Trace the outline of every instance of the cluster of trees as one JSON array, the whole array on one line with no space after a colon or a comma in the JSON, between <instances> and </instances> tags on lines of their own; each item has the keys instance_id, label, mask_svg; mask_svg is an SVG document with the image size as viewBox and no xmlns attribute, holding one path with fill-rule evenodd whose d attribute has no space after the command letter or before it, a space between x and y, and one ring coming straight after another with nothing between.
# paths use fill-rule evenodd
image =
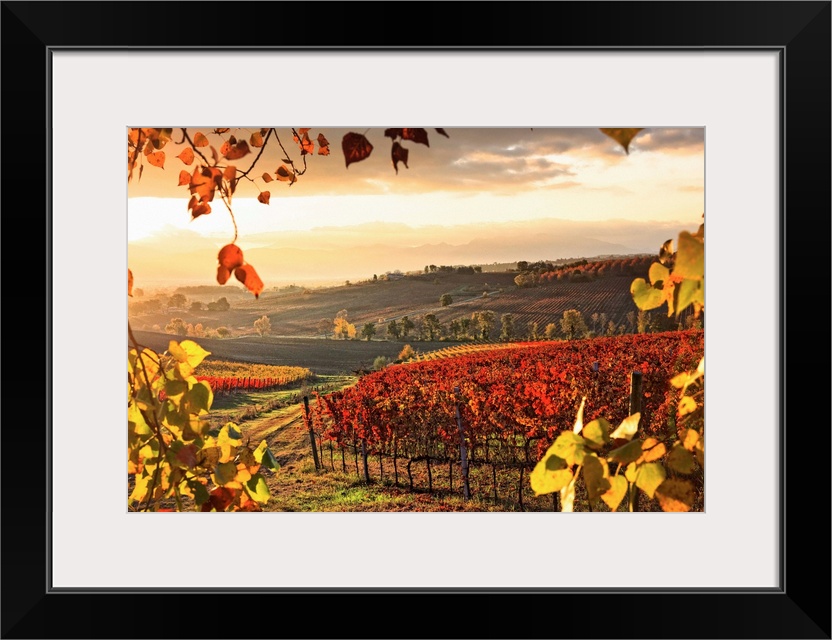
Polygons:
<instances>
[{"instance_id":1,"label":"cluster of trees","mask_svg":"<svg viewBox=\"0 0 832 640\"><path fill-rule=\"evenodd\" d=\"M586 282L608 276L646 276L653 258L649 256L636 256L636 257L591 261L585 259L569 262L568 264L554 265L550 262L540 261L532 263L521 261L517 263L520 274L515 277L514 281L517 286L523 288L546 285L550 283L567 281L578 282Z\"/></svg>"},{"instance_id":2,"label":"cluster of trees","mask_svg":"<svg viewBox=\"0 0 832 640\"><path fill-rule=\"evenodd\" d=\"M168 322L164 328L165 332L173 335L182 336L206 338L225 338L231 335L230 329L224 326L217 327L216 329L210 327L206 327L201 323L188 323L180 317L174 317ZM159 330L159 325L154 325L153 330Z\"/></svg>"},{"instance_id":3,"label":"cluster of trees","mask_svg":"<svg viewBox=\"0 0 832 640\"><path fill-rule=\"evenodd\" d=\"M466 274L468 275L482 272L482 266L451 266L443 265L439 266L435 265L426 265L424 268L424 274L433 273L451 273Z\"/></svg>"},{"instance_id":4,"label":"cluster of trees","mask_svg":"<svg viewBox=\"0 0 832 640\"><path fill-rule=\"evenodd\" d=\"M181 293L176 293L170 296L158 296L145 300L131 302L129 307L132 314L144 314L157 313L167 310L179 310L188 309L190 312L195 313L206 311L214 311L219 312L228 311L231 307L226 297L221 297L217 300L210 302L206 304L198 301L192 301L189 306L187 297Z\"/></svg>"}]
</instances>

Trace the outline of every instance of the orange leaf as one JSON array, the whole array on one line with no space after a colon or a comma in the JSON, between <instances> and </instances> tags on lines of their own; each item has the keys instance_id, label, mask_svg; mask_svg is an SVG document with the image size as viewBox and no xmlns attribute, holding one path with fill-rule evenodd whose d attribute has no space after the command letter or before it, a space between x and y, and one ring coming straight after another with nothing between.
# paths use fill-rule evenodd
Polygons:
<instances>
[{"instance_id":1,"label":"orange leaf","mask_svg":"<svg viewBox=\"0 0 832 640\"><path fill-rule=\"evenodd\" d=\"M223 172L223 177L228 181L232 181L236 176L236 167L232 165L228 165Z\"/></svg>"},{"instance_id":2,"label":"orange leaf","mask_svg":"<svg viewBox=\"0 0 832 640\"><path fill-rule=\"evenodd\" d=\"M423 144L429 147L427 131L422 128L402 128L402 140L410 140L417 143Z\"/></svg>"},{"instance_id":3,"label":"orange leaf","mask_svg":"<svg viewBox=\"0 0 832 640\"><path fill-rule=\"evenodd\" d=\"M191 165L194 160L195 156L193 150L187 146L177 157L186 165Z\"/></svg>"},{"instance_id":4,"label":"orange leaf","mask_svg":"<svg viewBox=\"0 0 832 640\"><path fill-rule=\"evenodd\" d=\"M128 267L128 295L132 297L133 283L133 276L132 272Z\"/></svg>"},{"instance_id":5,"label":"orange leaf","mask_svg":"<svg viewBox=\"0 0 832 640\"><path fill-rule=\"evenodd\" d=\"M319 150L317 154L327 156L330 154L329 145L328 141L322 133L317 136L317 140L319 145Z\"/></svg>"},{"instance_id":6,"label":"orange leaf","mask_svg":"<svg viewBox=\"0 0 832 640\"><path fill-rule=\"evenodd\" d=\"M179 176L179 181L178 186L186 185L190 185L190 176L189 171L181 170Z\"/></svg>"},{"instance_id":7,"label":"orange leaf","mask_svg":"<svg viewBox=\"0 0 832 640\"><path fill-rule=\"evenodd\" d=\"M264 204L269 205L270 193L269 191L264 191L260 193L258 197L258 201Z\"/></svg>"},{"instance_id":8,"label":"orange leaf","mask_svg":"<svg viewBox=\"0 0 832 640\"><path fill-rule=\"evenodd\" d=\"M373 147L366 137L362 134L351 132L345 134L342 140L342 148L345 158L347 168L352 163L361 161L367 158L371 154Z\"/></svg>"},{"instance_id":9,"label":"orange leaf","mask_svg":"<svg viewBox=\"0 0 832 640\"><path fill-rule=\"evenodd\" d=\"M250 138L250 142L251 146L257 148L262 147L264 143L262 135L258 132L256 132L251 134Z\"/></svg>"},{"instance_id":10,"label":"orange leaf","mask_svg":"<svg viewBox=\"0 0 832 640\"><path fill-rule=\"evenodd\" d=\"M298 131L301 135L306 134L312 128L299 128Z\"/></svg>"},{"instance_id":11,"label":"orange leaf","mask_svg":"<svg viewBox=\"0 0 832 640\"><path fill-rule=\"evenodd\" d=\"M192 220L202 215L211 213L211 208L209 204L203 200L198 200L196 196L192 196L187 207L191 212Z\"/></svg>"},{"instance_id":12,"label":"orange leaf","mask_svg":"<svg viewBox=\"0 0 832 640\"><path fill-rule=\"evenodd\" d=\"M234 272L237 279L250 291L258 298L264 287L263 283L252 266L247 264L237 268Z\"/></svg>"},{"instance_id":13,"label":"orange leaf","mask_svg":"<svg viewBox=\"0 0 832 640\"><path fill-rule=\"evenodd\" d=\"M397 174L398 172L398 163L401 162L408 168L407 161L409 153L408 149L401 146L397 141L393 143L391 152L393 165Z\"/></svg>"},{"instance_id":14,"label":"orange leaf","mask_svg":"<svg viewBox=\"0 0 832 640\"><path fill-rule=\"evenodd\" d=\"M218 258L219 264L229 270L233 270L238 267L243 265L244 261L242 252L240 248L234 244L228 244L219 251Z\"/></svg>"},{"instance_id":15,"label":"orange leaf","mask_svg":"<svg viewBox=\"0 0 832 640\"><path fill-rule=\"evenodd\" d=\"M217 272L217 280L220 285L224 285L228 280L230 276L230 270L223 266L219 264Z\"/></svg>"},{"instance_id":16,"label":"orange leaf","mask_svg":"<svg viewBox=\"0 0 832 640\"><path fill-rule=\"evenodd\" d=\"M293 184L296 180L294 172L285 165L283 165L276 170L275 174L278 180L283 181L288 181Z\"/></svg>"},{"instance_id":17,"label":"orange leaf","mask_svg":"<svg viewBox=\"0 0 832 640\"><path fill-rule=\"evenodd\" d=\"M262 179L267 183L273 181L273 179L270 174L264 172L262 176Z\"/></svg>"},{"instance_id":18,"label":"orange leaf","mask_svg":"<svg viewBox=\"0 0 832 640\"><path fill-rule=\"evenodd\" d=\"M209 142L206 136L200 132L197 132L194 137L193 143L195 147L203 147L208 146Z\"/></svg>"},{"instance_id":19,"label":"orange leaf","mask_svg":"<svg viewBox=\"0 0 832 640\"><path fill-rule=\"evenodd\" d=\"M201 201L208 202L213 200L215 189L221 185L222 179L222 170L215 168L205 168L201 170L196 168L191 178L189 188L191 193L199 196Z\"/></svg>"},{"instance_id":20,"label":"orange leaf","mask_svg":"<svg viewBox=\"0 0 832 640\"><path fill-rule=\"evenodd\" d=\"M148 161L151 165L162 168L164 167L165 157L165 153L162 151L151 152L147 157Z\"/></svg>"},{"instance_id":21,"label":"orange leaf","mask_svg":"<svg viewBox=\"0 0 832 640\"><path fill-rule=\"evenodd\" d=\"M223 143L220 149L220 153L229 160L233 160L241 158L250 153L249 147L247 141L240 141L233 145L228 141Z\"/></svg>"},{"instance_id":22,"label":"orange leaf","mask_svg":"<svg viewBox=\"0 0 832 640\"><path fill-rule=\"evenodd\" d=\"M629 145L632 140L643 128L600 128L600 131L616 141L622 146L627 154L629 153Z\"/></svg>"}]
</instances>

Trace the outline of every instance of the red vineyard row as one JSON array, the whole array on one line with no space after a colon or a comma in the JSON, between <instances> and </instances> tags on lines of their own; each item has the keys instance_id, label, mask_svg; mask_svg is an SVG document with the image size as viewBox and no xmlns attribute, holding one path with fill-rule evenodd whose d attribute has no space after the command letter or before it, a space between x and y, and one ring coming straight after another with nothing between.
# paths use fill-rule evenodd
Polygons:
<instances>
[{"instance_id":1,"label":"red vineyard row","mask_svg":"<svg viewBox=\"0 0 832 640\"><path fill-rule=\"evenodd\" d=\"M244 391L253 391L268 390L285 386L293 382L297 381L297 377L267 377L263 378L243 377L225 377L203 376L196 376L198 381L204 381L209 384L214 395L222 395Z\"/></svg>"},{"instance_id":2,"label":"red vineyard row","mask_svg":"<svg viewBox=\"0 0 832 640\"><path fill-rule=\"evenodd\" d=\"M455 357L393 366L364 377L352 388L320 397L311 416L314 430L343 447L363 440L369 452L409 457L456 457L460 440L456 411L463 423L466 443L472 458L512 460L539 458L562 430L571 429L582 397L586 395L585 423L602 416L615 426L629 415L631 372L641 371L643 388L641 429L645 433L659 433L676 418L677 392L668 382L676 374L696 367L704 352L704 331L692 330L552 343L535 343L514 349L488 350Z\"/></svg>"}]
</instances>

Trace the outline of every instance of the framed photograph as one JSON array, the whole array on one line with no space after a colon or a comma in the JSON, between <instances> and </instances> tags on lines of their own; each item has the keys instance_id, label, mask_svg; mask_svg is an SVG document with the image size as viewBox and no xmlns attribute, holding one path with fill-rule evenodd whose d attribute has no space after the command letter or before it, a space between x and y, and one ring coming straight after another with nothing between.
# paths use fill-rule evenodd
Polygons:
<instances>
[{"instance_id":1,"label":"framed photograph","mask_svg":"<svg viewBox=\"0 0 832 640\"><path fill-rule=\"evenodd\" d=\"M2 637L243 637L241 617L286 606L302 616L350 604L434 607L462 597L468 610L456 630L416 615L408 636L525 637L685 637L830 638L829 521L815 514L828 503L829 433L814 396L826 397L803 355L825 352L826 330L815 324L817 296L798 300L807 279L827 296L830 228L830 2L481 4L465 23L412 2L402 24L413 25L413 11L432 26L421 31L390 31L391 14L370 3L293 4L304 20L287 21L285 11L270 3L208 4L188 3L3 3L6 304L46 323L22 341L18 324L6 322L3 446ZM334 198L357 200L349 221L380 225L374 207L410 208L450 233L438 195L471 184L459 222L482 227L535 219L533 192L545 189L578 192L590 218L613 227L609 214L642 194L631 214L652 224L632 227L637 251L679 216L667 210L700 204L708 221L707 422L709 429L705 502L691 513L601 513L503 509L461 513L300 511L292 508L266 513L163 513L173 505L157 504L154 513L130 513L125 503L124 444L123 352L128 315L122 276L137 237L160 238L160 228L178 241L146 246L144 268L161 282L188 234L204 221L229 223L225 205L241 180L256 194L233 219L233 240L211 249L209 281L245 295L246 316L231 327L252 345L278 343L268 297L315 295L316 282L279 281L280 260L268 252L268 217L305 216L338 231L321 242L338 252L342 221L322 214ZM442 265L483 267L483 255L439 257L399 273L363 253L343 252L344 293L417 276L436 289L437 323L461 300L442 281ZM201 270L191 291L165 293L182 320L181 339L198 336L221 346L214 289L200 298ZM219 512L226 494L244 511L258 510L259 484L241 476L216 482L228 491L184 497ZM372 473L391 475L398 448L356 440L340 462L358 465L364 447L379 455ZM401 319L393 307L377 319L327 313L333 332L368 331ZM202 156L212 149L239 166L205 185L190 152ZM303 205L281 207L323 164L341 164ZM418 162L436 172L402 200L381 200L390 179L425 175ZM152 192L153 176L163 176L177 194L186 225L166 228L165 188ZM517 290L556 277L563 261L536 271L513 263L511 278ZM335 626L292 631L295 636L372 637L368 624ZM140 625L119 632L99 611L144 611ZM546 213L515 244L536 259ZM647 189L638 173L611 169L640 157L652 162ZM582 234L594 242L580 257L609 255L598 226ZM463 466L451 463L435 476L462 490ZM599 286L611 265L599 262L591 272L569 273ZM336 184L363 171L365 193L346 193ZM320 439L315 461L335 472L336 460ZM243 441L217 424L217 450ZM498 174L505 191L502 209L487 199ZM288 635L268 615L255 635ZM165 333L148 314L144 322L142 340ZM500 133L499 152L483 152L485 133ZM565 131L583 155L563 160ZM246 175L261 150L274 166ZM598 316L573 331L606 332ZM521 132L535 132L539 147L520 146ZM524 153L524 172L513 172L512 154ZM470 611L504 611L505 622ZM566 211L582 206L565 198L554 200ZM249 477L269 460L260 450ZM193 623L210 612L212 631ZM132 180L124 179L125 137ZM601 147L615 162L596 164ZM494 285L483 290L498 301L503 292ZM381 624L379 637L403 635ZM333 272L314 273L332 287Z\"/></svg>"}]
</instances>

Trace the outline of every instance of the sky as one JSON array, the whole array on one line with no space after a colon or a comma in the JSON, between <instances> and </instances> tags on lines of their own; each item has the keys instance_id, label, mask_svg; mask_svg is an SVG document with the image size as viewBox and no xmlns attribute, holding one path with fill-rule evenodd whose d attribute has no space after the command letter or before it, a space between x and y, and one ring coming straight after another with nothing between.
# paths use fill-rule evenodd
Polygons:
<instances>
[{"instance_id":1,"label":"sky","mask_svg":"<svg viewBox=\"0 0 832 640\"><path fill-rule=\"evenodd\" d=\"M379 272L420 268L432 254L436 265L582 257L569 252L654 252L663 241L684 229L696 229L704 210L704 129L645 128L633 139L628 152L596 128L447 128L445 137L432 128L426 129L428 146L408 139L399 142L409 151L407 166L400 162L396 173L391 158L391 140L382 129L311 128L308 133L313 141L321 133L329 142L330 155L306 154L306 169L293 184L276 180L267 183L261 175L274 174L288 156L301 171L304 163L290 128L276 128L264 147L231 162L219 156L219 166L232 165L254 177L239 182L231 204L238 231L237 243L250 259L259 251L261 277L277 282L339 281ZM218 196L212 201L212 213L190 219L188 186L178 186L180 170L191 172L203 159L186 166L178 156L186 147L181 129L173 128L172 141L166 145L164 167L151 166L144 157L141 179L136 172L128 185L128 260L134 273L143 271L149 282L179 279L192 283L212 283L217 249L234 238L234 222ZM349 132L364 134L373 148L368 158L346 165L341 140ZM210 143L201 149L210 162L210 147L217 149L232 135L247 141L259 126L214 134L210 129L186 128L191 141L199 130ZM269 205L256 200L261 190L270 192Z\"/></svg>"}]
</instances>

